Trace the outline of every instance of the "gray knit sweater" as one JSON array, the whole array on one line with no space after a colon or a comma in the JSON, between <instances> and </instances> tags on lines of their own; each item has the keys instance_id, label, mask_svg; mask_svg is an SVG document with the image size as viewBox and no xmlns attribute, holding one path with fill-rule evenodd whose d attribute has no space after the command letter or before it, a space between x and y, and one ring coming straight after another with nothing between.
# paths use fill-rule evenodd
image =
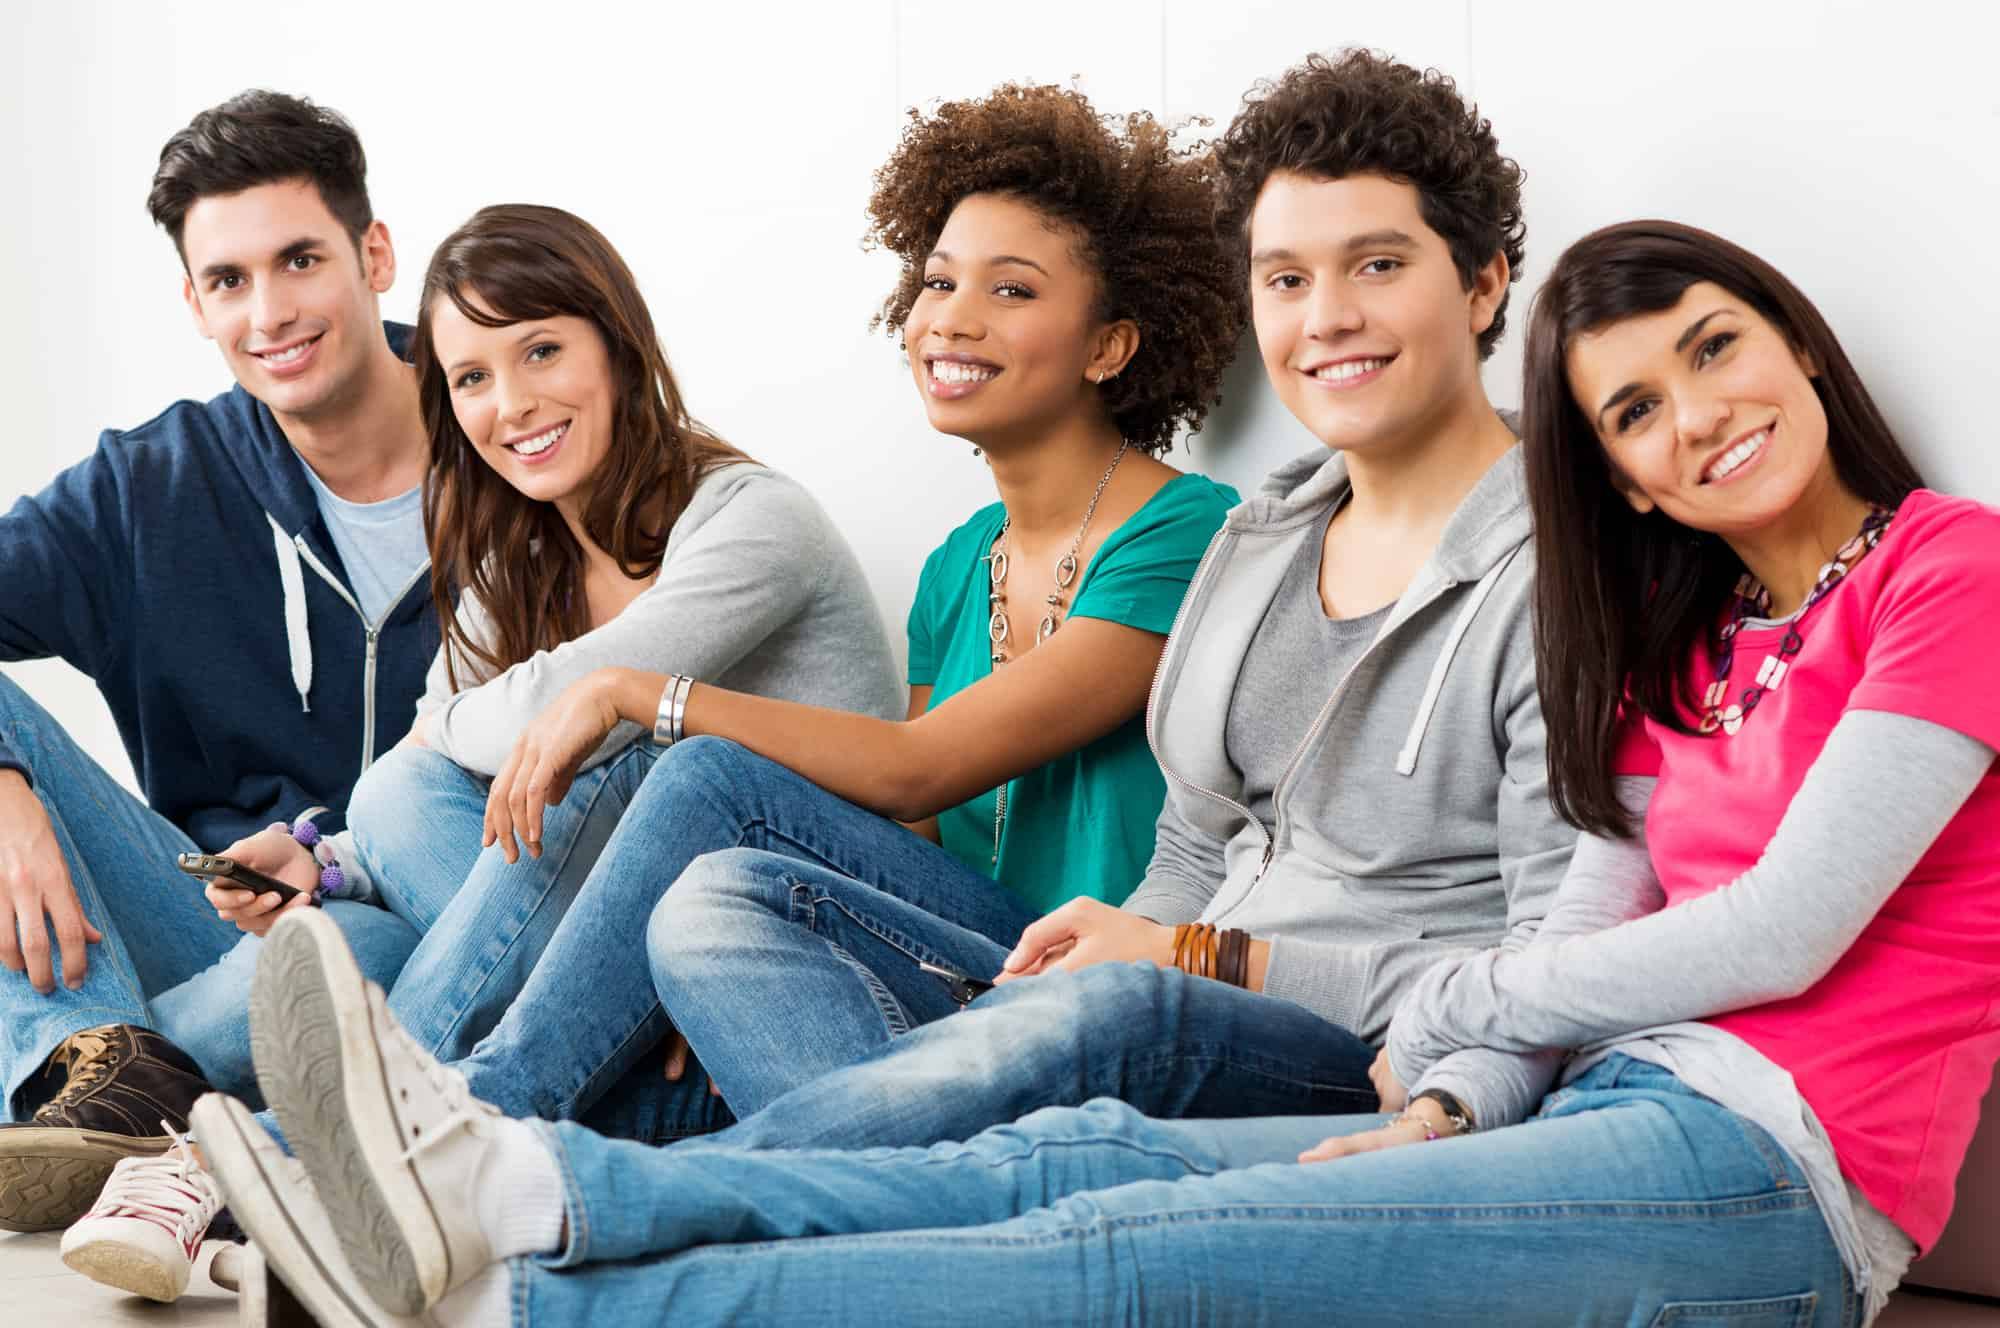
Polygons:
<instances>
[{"instance_id":1,"label":"gray knit sweater","mask_svg":"<svg viewBox=\"0 0 2000 1328\"><path fill-rule=\"evenodd\" d=\"M475 774L496 775L525 727L571 684L598 668L614 666L685 675L723 688L901 719L907 708L881 615L856 557L818 503L796 482L762 465L738 462L705 475L672 529L657 580L611 622L515 665L494 679L453 693L440 649L417 714L433 714L432 747ZM622 722L584 765L595 765L650 731ZM457 618L476 641L491 629L483 607L466 595Z\"/></svg>"}]
</instances>

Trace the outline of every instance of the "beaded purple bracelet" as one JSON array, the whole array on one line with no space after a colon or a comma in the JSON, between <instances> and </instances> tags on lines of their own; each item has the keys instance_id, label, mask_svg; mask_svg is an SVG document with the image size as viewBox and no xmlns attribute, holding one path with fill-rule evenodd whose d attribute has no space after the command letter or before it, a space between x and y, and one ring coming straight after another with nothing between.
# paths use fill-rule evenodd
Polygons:
<instances>
[{"instance_id":1,"label":"beaded purple bracelet","mask_svg":"<svg viewBox=\"0 0 2000 1328\"><path fill-rule=\"evenodd\" d=\"M272 823L270 829L288 834L293 840L309 850L320 869L318 885L312 893L313 902L317 904L324 899L343 897L347 888L347 877L340 867L332 844L323 836L312 818L326 811L322 806L304 812L290 824L281 821Z\"/></svg>"}]
</instances>

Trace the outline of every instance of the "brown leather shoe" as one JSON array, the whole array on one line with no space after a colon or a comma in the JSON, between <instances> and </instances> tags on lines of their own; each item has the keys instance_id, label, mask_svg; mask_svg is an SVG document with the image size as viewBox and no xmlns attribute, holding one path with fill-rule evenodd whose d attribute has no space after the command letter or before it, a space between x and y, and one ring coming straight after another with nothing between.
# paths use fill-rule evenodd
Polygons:
<instances>
[{"instance_id":1,"label":"brown leather shoe","mask_svg":"<svg viewBox=\"0 0 2000 1328\"><path fill-rule=\"evenodd\" d=\"M162 1130L186 1131L188 1109L210 1087L193 1061L159 1034L132 1025L107 1025L73 1034L51 1053L46 1074L61 1066L68 1076L61 1090L26 1122L0 1125L0 1230L37 1231L65 1228L89 1209L115 1164L123 1157L163 1153L172 1141Z\"/></svg>"}]
</instances>

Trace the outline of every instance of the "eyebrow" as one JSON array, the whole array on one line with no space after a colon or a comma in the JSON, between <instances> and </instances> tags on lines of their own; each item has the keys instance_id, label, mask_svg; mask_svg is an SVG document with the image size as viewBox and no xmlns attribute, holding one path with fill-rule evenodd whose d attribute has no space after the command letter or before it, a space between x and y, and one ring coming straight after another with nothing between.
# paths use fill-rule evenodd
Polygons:
<instances>
[{"instance_id":1,"label":"eyebrow","mask_svg":"<svg viewBox=\"0 0 2000 1328\"><path fill-rule=\"evenodd\" d=\"M1683 332L1675 344L1676 353L1683 351L1698 337L1703 327L1711 320L1727 310L1716 309L1698 319Z\"/></svg>"},{"instance_id":2,"label":"eyebrow","mask_svg":"<svg viewBox=\"0 0 2000 1328\"><path fill-rule=\"evenodd\" d=\"M1346 253L1375 248L1411 248L1417 243L1412 236L1397 229L1385 228L1356 235L1348 239L1341 247ZM1250 260L1252 267L1272 262L1298 262L1298 253L1282 246L1253 251Z\"/></svg>"},{"instance_id":3,"label":"eyebrow","mask_svg":"<svg viewBox=\"0 0 2000 1328\"><path fill-rule=\"evenodd\" d=\"M307 236L292 240L277 251L274 257L275 264L282 265L302 255L322 251L325 246L318 238ZM241 265L231 260L207 265L202 270L200 275L205 280L212 280L223 276L240 274L243 270Z\"/></svg>"},{"instance_id":4,"label":"eyebrow","mask_svg":"<svg viewBox=\"0 0 2000 1328\"><path fill-rule=\"evenodd\" d=\"M1046 277L1050 274L1042 265L1031 259L1020 256L1002 254L990 259L987 266L1012 265L1028 266ZM926 257L926 262L934 259L948 262L954 261L953 254L941 249L935 249Z\"/></svg>"},{"instance_id":5,"label":"eyebrow","mask_svg":"<svg viewBox=\"0 0 2000 1328\"><path fill-rule=\"evenodd\" d=\"M1725 309L1715 309L1704 315L1689 325L1675 342L1674 349L1676 354L1682 352L1698 338L1703 328L1714 318L1729 311ZM1601 426L1603 415L1640 391L1640 385L1635 382L1625 384L1604 401L1598 411L1596 417Z\"/></svg>"},{"instance_id":6,"label":"eyebrow","mask_svg":"<svg viewBox=\"0 0 2000 1328\"><path fill-rule=\"evenodd\" d=\"M519 346L539 336L549 335L551 331L545 320L530 320L523 331L515 338L514 345ZM463 368L478 363L478 356L456 361L445 367L444 371L448 378L454 376Z\"/></svg>"}]
</instances>

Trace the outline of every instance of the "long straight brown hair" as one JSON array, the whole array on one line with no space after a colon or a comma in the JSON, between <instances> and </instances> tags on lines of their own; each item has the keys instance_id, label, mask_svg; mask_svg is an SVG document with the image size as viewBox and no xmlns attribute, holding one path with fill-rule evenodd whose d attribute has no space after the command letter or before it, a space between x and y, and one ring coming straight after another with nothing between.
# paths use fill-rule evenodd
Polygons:
<instances>
[{"instance_id":1,"label":"long straight brown hair","mask_svg":"<svg viewBox=\"0 0 2000 1328\"><path fill-rule=\"evenodd\" d=\"M618 253L595 227L568 212L544 206L504 205L483 208L439 245L426 273L413 349L430 452L422 503L432 559L432 592L445 636L447 676L456 689L462 662L478 681L582 634L590 626L582 585L584 551L554 506L522 495L479 457L451 409L450 390L433 341L433 317L447 299L468 319L486 328L567 315L588 320L604 340L615 385L611 445L592 481L583 530L634 579L657 571L672 527L707 470L744 457L696 423L687 412L636 281ZM490 641L474 640L462 630L451 607L454 595L473 592L494 626Z\"/></svg>"},{"instance_id":2,"label":"long straight brown hair","mask_svg":"<svg viewBox=\"0 0 2000 1328\"><path fill-rule=\"evenodd\" d=\"M1893 508L1922 482L1821 314L1797 287L1763 259L1707 231L1658 219L1608 226L1577 241L1559 259L1533 304L1526 343L1522 429L1537 556L1535 599L1538 684L1547 730L1552 804L1569 822L1593 833L1624 836L1631 828L1615 792L1612 763L1622 709L1628 706L1681 732L1693 732L1698 705L1687 663L1714 627L1744 567L1723 539L1682 526L1656 509L1641 515L1618 493L1602 444L1572 396L1566 361L1573 338L1623 319L1670 309L1695 282L1714 282L1755 309L1819 370L1811 382L1826 411L1830 459L1841 484L1867 502Z\"/></svg>"}]
</instances>

